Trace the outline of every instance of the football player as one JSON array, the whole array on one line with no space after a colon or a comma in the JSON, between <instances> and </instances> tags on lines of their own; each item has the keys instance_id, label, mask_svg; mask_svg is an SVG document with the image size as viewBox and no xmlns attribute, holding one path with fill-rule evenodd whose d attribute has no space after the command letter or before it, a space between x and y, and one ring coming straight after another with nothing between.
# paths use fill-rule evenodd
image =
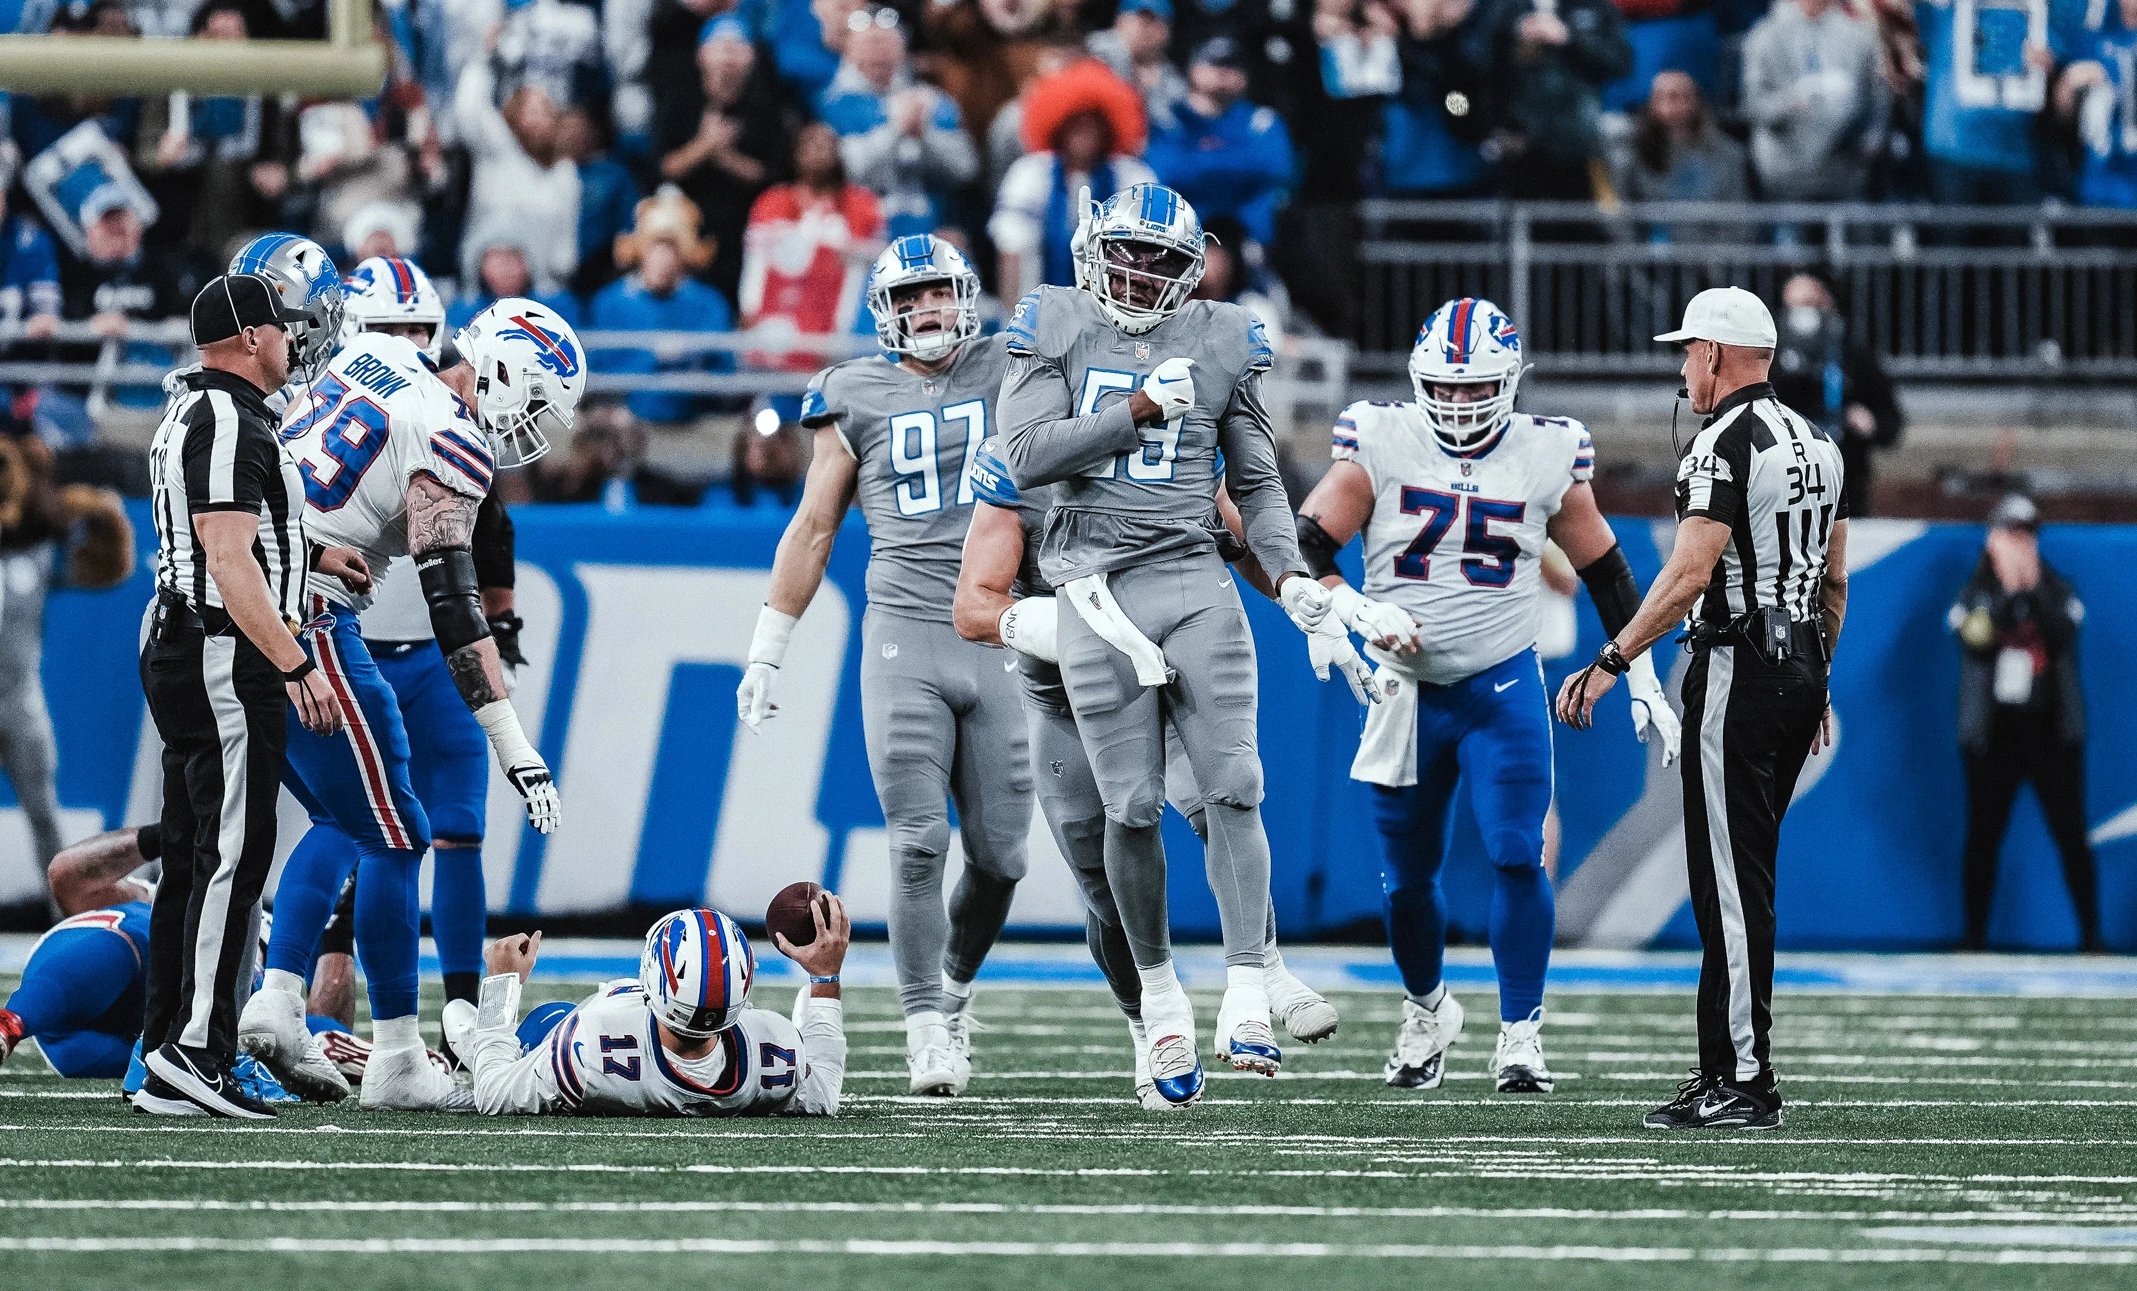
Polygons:
<instances>
[{"instance_id":1,"label":"football player","mask_svg":"<svg viewBox=\"0 0 2137 1291\"><path fill-rule=\"evenodd\" d=\"M444 1025L456 1049L473 1061L475 1106L481 1113L715 1117L759 1115L834 1115L840 1101L846 1056L839 978L851 926L839 898L829 895L813 909L817 929L811 944L797 947L778 934L778 947L807 971L810 983L796 1020L747 1003L756 965L748 941L728 916L709 909L684 909L663 917L647 934L637 980L610 981L575 1007L559 1003L537 1006L522 1023L517 1010L521 987L535 962L541 934L502 938L490 947L479 1009L458 1000L447 1005Z\"/></svg>"},{"instance_id":2,"label":"football player","mask_svg":"<svg viewBox=\"0 0 2137 1291\"><path fill-rule=\"evenodd\" d=\"M1401 1029L1385 1075L1390 1086L1430 1089L1442 1083L1446 1050L1461 1035L1464 1013L1441 981L1446 919L1439 872L1449 841L1455 787L1464 786L1496 876L1489 938L1499 983L1501 1029L1489 1069L1500 1092L1549 1092L1554 1085L1541 1044L1542 999L1554 927L1554 896L1543 866L1543 829L1553 790L1549 708L1534 647L1540 618L1540 558L1547 536L1563 549L1587 586L1607 632L1616 633L1639 607L1640 592L1591 491L1594 455L1589 432L1577 421L1515 413L1512 406L1524 367L1516 324L1487 300L1450 300L1427 320L1409 359L1415 402L1353 404L1335 422L1332 468L1306 499L1297 521L1300 549L1334 595L1337 619L1368 641L1383 702L1370 707L1352 776L1371 785L1383 854L1384 911L1390 942L1406 991ZM1660 732L1666 760L1677 753L1678 727L1650 663L1630 676L1637 733ZM1363 592L1345 584L1335 554L1361 530L1365 536Z\"/></svg>"},{"instance_id":3,"label":"football player","mask_svg":"<svg viewBox=\"0 0 2137 1291\"><path fill-rule=\"evenodd\" d=\"M871 539L860 678L866 750L891 841L892 891L889 931L906 1021L910 1093L955 1096L970 1080L971 982L1005 922L1016 884L1025 874L1033 783L1016 683L995 653L959 638L950 621L961 552L974 498L966 467L990 432L1005 365L1001 340L979 337L978 278L957 249L927 234L896 239L876 260L867 292L884 354L840 362L813 378L799 420L816 433L816 449L799 508L781 540L737 697L739 718L754 728L774 711L772 689L793 628L820 586L837 529L857 496ZM945 915L941 886L951 834L946 799L956 802L966 866Z\"/></svg>"},{"instance_id":4,"label":"football player","mask_svg":"<svg viewBox=\"0 0 2137 1291\"><path fill-rule=\"evenodd\" d=\"M461 331L442 371L408 338L369 330L358 335L288 405L281 434L307 485L307 532L357 548L379 582L395 557L412 556L431 621L455 688L480 724L508 780L526 801L530 824L546 834L558 825L559 801L547 765L524 736L507 696L501 661L481 606L471 544L476 514L496 469L530 462L569 427L585 381L580 345L570 327L534 301L513 298L489 306ZM289 743L290 787L315 820L331 821L336 830L309 833L290 857L277 890L278 918L265 983L241 1015L239 1041L302 1097L331 1100L347 1095L347 1083L303 1024L302 992L318 939L349 866L343 835L357 854L357 935L369 987L374 1046L360 1100L366 1108L466 1109L468 1096L428 1062L417 1025L418 877L431 826L410 780L407 737L396 699L363 643L359 615L368 600L314 574L302 643L341 697L348 729L332 738L301 733Z\"/></svg>"},{"instance_id":5,"label":"football player","mask_svg":"<svg viewBox=\"0 0 2137 1291\"><path fill-rule=\"evenodd\" d=\"M965 546L955 606L959 633L968 639L1017 649L1034 764L1046 772L1037 776L1039 805L1079 884L1086 906L1086 940L1129 1025L1135 1053L1135 1092L1145 1110L1167 1110L1192 1104L1195 1094L1174 1076L1162 1091L1152 1074L1141 1006L1142 982L1104 871L1105 813L1057 666L1058 601L1036 562L1053 485L1019 491L991 443L983 444L971 468L977 502ZM1332 1004L1289 972L1276 948L1273 908L1266 928L1263 973L1270 1006L1295 1038L1310 1044L1333 1034L1340 1020ZM1167 799L1207 844L1207 827L1201 793L1169 720L1166 731ZM1266 577L1241 545L1239 571L1266 594ZM1369 694L1370 675L1345 637L1336 638L1358 672L1361 694ZM1240 521L1221 490L1218 501L1229 533L1236 541Z\"/></svg>"},{"instance_id":6,"label":"football player","mask_svg":"<svg viewBox=\"0 0 2137 1291\"><path fill-rule=\"evenodd\" d=\"M1309 631L1326 615L1329 597L1299 556L1259 382L1274 360L1260 323L1238 304L1189 298L1201 274L1205 239L1193 209L1172 189L1147 183L1123 190L1085 214L1076 239L1080 288L1040 287L1020 301L1007 330L1010 362L1001 397L1001 456L1019 489L1057 484L1039 551L1039 570L1075 610L1058 616L1058 653L1067 694L1105 811L1104 868L1139 975L1154 1078L1186 1099L1199 1093L1202 1079L1191 1005L1174 972L1167 933L1160 817L1165 800L1165 727L1169 718L1200 788L1229 977L1214 1050L1236 1068L1274 1073L1282 1060L1270 1027L1264 968L1269 898L1269 850L1261 820L1262 774L1256 746L1256 667L1253 641L1230 572L1217 551L1219 463L1251 548L1293 620Z\"/></svg>"}]
</instances>

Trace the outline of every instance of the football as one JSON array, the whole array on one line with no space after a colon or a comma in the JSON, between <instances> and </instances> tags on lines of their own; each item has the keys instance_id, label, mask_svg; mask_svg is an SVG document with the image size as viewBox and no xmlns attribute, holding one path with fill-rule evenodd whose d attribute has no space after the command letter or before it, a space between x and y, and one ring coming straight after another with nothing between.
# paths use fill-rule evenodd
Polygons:
<instances>
[{"instance_id":1,"label":"football","mask_svg":"<svg viewBox=\"0 0 2137 1291\"><path fill-rule=\"evenodd\" d=\"M777 946L776 934L784 934L790 943L797 946L807 946L815 940L816 927L812 908L825 893L825 889L813 882L798 882L789 885L776 894L767 907L764 921L768 937L773 938L773 946Z\"/></svg>"}]
</instances>

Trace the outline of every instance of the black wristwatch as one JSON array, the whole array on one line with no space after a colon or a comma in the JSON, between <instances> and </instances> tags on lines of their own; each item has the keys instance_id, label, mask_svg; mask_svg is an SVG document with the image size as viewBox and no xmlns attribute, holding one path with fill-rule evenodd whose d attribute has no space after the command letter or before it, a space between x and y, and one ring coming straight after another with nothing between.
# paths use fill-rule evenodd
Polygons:
<instances>
[{"instance_id":1,"label":"black wristwatch","mask_svg":"<svg viewBox=\"0 0 2137 1291\"><path fill-rule=\"evenodd\" d=\"M304 661L294 668L285 671L281 674L286 683L293 684L300 682L306 676L316 670L316 665L313 659L307 657Z\"/></svg>"},{"instance_id":2,"label":"black wristwatch","mask_svg":"<svg viewBox=\"0 0 2137 1291\"><path fill-rule=\"evenodd\" d=\"M1629 665L1614 639L1606 642L1595 657L1594 665L1613 677L1621 675L1626 671Z\"/></svg>"}]
</instances>

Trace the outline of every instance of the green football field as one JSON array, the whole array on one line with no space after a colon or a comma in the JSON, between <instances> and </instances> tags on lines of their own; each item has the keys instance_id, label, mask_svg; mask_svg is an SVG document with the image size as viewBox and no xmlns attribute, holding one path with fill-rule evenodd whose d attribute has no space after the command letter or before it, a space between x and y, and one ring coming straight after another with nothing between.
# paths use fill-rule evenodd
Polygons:
<instances>
[{"instance_id":1,"label":"green football field","mask_svg":"<svg viewBox=\"0 0 2137 1291\"><path fill-rule=\"evenodd\" d=\"M1386 1089L1378 1072L1397 1017L1393 993L1339 992L1343 1029L1320 1046L1289 1045L1283 1078L1218 1075L1204 1104L1184 1114L1145 1115L1129 1101L1127 1035L1107 996L1089 987L983 988L977 1076L966 1098L905 1099L902 1026L889 990L852 992L847 1103L837 1119L715 1122L544 1121L363 1114L351 1104L285 1111L270 1127L132 1116L104 1083L58 1081L27 1047L0 1070L0 1287L615 1287L637 1273L701 1279L706 1286L917 1287L1219 1285L1639 1287L2100 1287L2137 1285L2137 1013L2126 1000L1784 993L1777 1006L1787 1123L1779 1133L1664 1135L1639 1129L1639 1113L1668 1093L1691 1051L1689 994L1553 992L1547 1036L1560 1091L1545 1097L1496 1096L1483 1074L1496 1010L1489 990L1461 992L1472 1021L1445 1087L1422 1095ZM573 986L536 981L532 999L577 997ZM1205 1028L1218 1001L1197 997Z\"/></svg>"}]
</instances>

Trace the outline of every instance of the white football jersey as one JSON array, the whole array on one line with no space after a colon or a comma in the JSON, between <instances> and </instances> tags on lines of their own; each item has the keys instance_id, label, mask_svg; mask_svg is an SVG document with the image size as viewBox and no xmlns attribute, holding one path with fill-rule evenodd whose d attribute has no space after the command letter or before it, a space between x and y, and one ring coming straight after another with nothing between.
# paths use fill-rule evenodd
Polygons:
<instances>
[{"instance_id":1,"label":"white football jersey","mask_svg":"<svg viewBox=\"0 0 2137 1291\"><path fill-rule=\"evenodd\" d=\"M806 1024L812 1034L808 1043L792 1021L776 1012L748 1007L702 1059L682 1060L664 1050L643 990L634 979L610 981L561 1020L544 1039L515 1058L494 1052L493 1032L479 1032L475 1090L480 1110L490 1113L708 1117L834 1112L845 1065L839 1002L811 999Z\"/></svg>"},{"instance_id":2,"label":"white football jersey","mask_svg":"<svg viewBox=\"0 0 2137 1291\"><path fill-rule=\"evenodd\" d=\"M380 333L359 333L309 386L294 386L279 434L297 461L306 486L306 536L322 544L352 546L362 553L375 580L382 582L393 559L407 555L405 499L408 482L418 474L428 474L453 491L478 500L487 494L496 468L488 440L466 405L443 382L413 341ZM334 578L313 573L307 589L338 604L362 609L368 600L351 594Z\"/></svg>"},{"instance_id":3,"label":"white football jersey","mask_svg":"<svg viewBox=\"0 0 2137 1291\"><path fill-rule=\"evenodd\" d=\"M418 577L409 572L398 577L376 583L370 606L361 613L361 635L368 641L427 641L435 638L428 605Z\"/></svg>"},{"instance_id":4,"label":"white football jersey","mask_svg":"<svg viewBox=\"0 0 2137 1291\"><path fill-rule=\"evenodd\" d=\"M1334 426L1333 458L1363 466L1373 483L1373 510L1364 532L1364 595L1408 609L1423 625L1423 647L1419 654L1399 658L1368 647L1375 661L1421 682L1445 686L1476 675L1528 648L1537 641L1541 609L1540 559L1548 525L1572 484L1592 479L1594 458L1590 435L1579 421L1518 413L1489 450L1461 457L1442 447L1413 403L1358 402L1345 410Z\"/></svg>"}]
</instances>

